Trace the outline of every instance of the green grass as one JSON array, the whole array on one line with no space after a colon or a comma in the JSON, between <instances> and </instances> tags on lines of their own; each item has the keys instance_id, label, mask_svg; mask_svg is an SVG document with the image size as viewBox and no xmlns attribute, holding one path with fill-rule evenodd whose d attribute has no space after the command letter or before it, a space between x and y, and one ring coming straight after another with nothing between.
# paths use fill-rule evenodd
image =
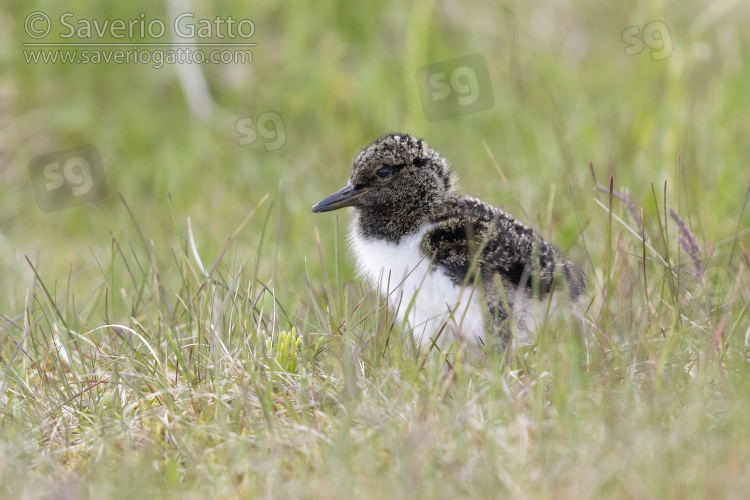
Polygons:
<instances>
[{"instance_id":1,"label":"green grass","mask_svg":"<svg viewBox=\"0 0 750 500\"><path fill-rule=\"evenodd\" d=\"M64 11L53 2L4 5L0 55L0 407L0 497L18 498L62 494L75 498L337 497L744 498L750 483L750 211L748 205L750 34L744 29L750 8L729 2L605 5L578 0L567 6L422 2L373 5L356 10L348 5L215 2L197 7L196 17L250 17L257 26L251 66L202 66L218 111L208 123L192 115L174 68L125 65L27 65L22 59L23 19L36 9L57 17ZM545 234L584 267L590 281L583 324L569 317L549 322L533 346L474 357L415 348L408 332L353 271L346 244L347 213L312 215L309 206L345 183L352 157L370 140L393 129L419 134L449 159L464 191L501 206ZM101 202L48 214L37 209L27 167L33 156L86 143L101 150L111 195ZM414 74L421 66L475 52L486 58L496 100L492 110L434 123L424 120ZM656 20L668 24L675 51L664 61L652 61L647 51L626 58L621 32ZM239 147L235 122L268 111L281 115L288 141L281 149L266 152L261 142ZM64 8L80 18L164 18L165 7L144 3L96 6L77 1ZM682 235L669 209L676 209L700 248L701 274L677 240ZM632 208L615 196L626 189L632 196Z\"/></svg>"}]
</instances>

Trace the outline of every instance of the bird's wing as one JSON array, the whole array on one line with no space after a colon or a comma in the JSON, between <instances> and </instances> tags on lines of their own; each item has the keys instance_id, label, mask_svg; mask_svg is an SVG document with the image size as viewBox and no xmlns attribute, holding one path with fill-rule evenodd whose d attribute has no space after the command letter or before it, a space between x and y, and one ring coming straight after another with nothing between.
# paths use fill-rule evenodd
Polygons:
<instances>
[{"instance_id":1,"label":"bird's wing","mask_svg":"<svg viewBox=\"0 0 750 500\"><path fill-rule=\"evenodd\" d=\"M431 260L433 265L443 271L455 285L460 286L464 283L471 268L473 252L470 247L473 243L467 222L461 211L460 206L451 204L445 211L436 217L431 228L427 231L422 241L422 250L426 258ZM469 283L474 280L468 279Z\"/></svg>"},{"instance_id":2,"label":"bird's wing","mask_svg":"<svg viewBox=\"0 0 750 500\"><path fill-rule=\"evenodd\" d=\"M481 250L476 266L479 270L484 283L494 282L499 276L505 285L523 286L531 290L536 279L539 284L539 291L546 294L551 289L557 263L562 266L573 295L578 296L583 291L583 275L573 264L564 261L556 248L542 239L540 235L501 210L474 198L460 197L436 220L434 225L426 234L421 245L426 256L433 259L433 264L443 270L457 285L474 281L471 277L467 278L473 260ZM535 255L539 256L537 266L532 265Z\"/></svg>"}]
</instances>

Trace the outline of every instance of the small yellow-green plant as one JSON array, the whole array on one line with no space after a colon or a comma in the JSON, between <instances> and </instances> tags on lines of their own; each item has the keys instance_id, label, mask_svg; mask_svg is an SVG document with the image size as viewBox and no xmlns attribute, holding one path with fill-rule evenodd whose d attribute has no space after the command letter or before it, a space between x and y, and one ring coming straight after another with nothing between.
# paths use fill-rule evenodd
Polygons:
<instances>
[{"instance_id":1,"label":"small yellow-green plant","mask_svg":"<svg viewBox=\"0 0 750 500\"><path fill-rule=\"evenodd\" d=\"M270 334L266 340L266 351L268 359L274 360L277 367L284 371L291 373L295 373L297 369L302 341L302 337L297 332L296 327L292 327L291 333L285 330L280 332L276 335Z\"/></svg>"}]
</instances>

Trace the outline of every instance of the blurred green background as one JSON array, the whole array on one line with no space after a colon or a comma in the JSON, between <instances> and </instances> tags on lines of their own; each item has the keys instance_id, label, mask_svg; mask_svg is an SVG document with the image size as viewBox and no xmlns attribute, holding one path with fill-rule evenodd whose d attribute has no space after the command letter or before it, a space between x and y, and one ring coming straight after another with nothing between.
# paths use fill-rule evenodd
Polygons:
<instances>
[{"instance_id":1,"label":"blurred green background","mask_svg":"<svg viewBox=\"0 0 750 500\"><path fill-rule=\"evenodd\" d=\"M138 237L117 192L127 200L148 240L153 240L159 259L169 259L168 245L184 244L188 215L203 258L212 263L227 239L266 193L274 201L267 235L274 249L261 255L263 271L276 273L276 291L300 288L307 258L311 275L320 275L314 227L318 226L325 256L333 260L335 214L312 215L310 206L346 182L352 158L370 141L388 131L408 131L424 138L451 161L463 191L501 206L545 232L576 261L585 262L572 201L575 197L584 231L597 239L605 228L587 162L592 159L599 183L614 174L616 189L627 187L648 216L654 213L651 182L660 194L666 179L670 205L677 206L678 155L685 171L680 210L703 242L718 242L749 226L750 212L737 220L750 175L750 91L750 5L743 1L597 2L593 1L497 2L436 1L349 3L255 1L250 3L225 0L199 3L173 2L171 10L195 13L195 19L251 19L256 26L252 64L196 65L208 85L213 111L208 119L193 114L177 64L155 69L149 64L27 64L22 44L35 41L24 32L24 21L32 11L44 11L56 25L44 42L60 42L59 15L72 11L76 20L161 19L170 28L169 6L161 2L92 3L86 2L5 1L0 8L0 274L0 312L19 313L33 274L23 256L27 255L45 278L63 287L71 273L85 292L85 284L102 282L93 254L109 256L111 239ZM100 150L110 195L102 201L47 214L37 207L28 167L32 157L90 143ZM471 54L486 58L495 104L486 111L436 122L426 120L415 75L421 66ZM286 140L281 148L267 152L262 139L240 146L236 122L270 112L280 116ZM664 60L651 59L659 40L654 37L640 53L626 56L625 29L641 32L654 20L669 28L659 35L674 47ZM238 236L238 255L253 260L269 205L268 201ZM510 189L504 185L486 151L485 142L508 177ZM510 190L515 191L531 220L524 217ZM338 213L339 230L344 230L349 216ZM554 197L549 228L547 214L553 185ZM215 36L202 42L227 43ZM739 240L749 247L746 233Z\"/></svg>"}]
</instances>

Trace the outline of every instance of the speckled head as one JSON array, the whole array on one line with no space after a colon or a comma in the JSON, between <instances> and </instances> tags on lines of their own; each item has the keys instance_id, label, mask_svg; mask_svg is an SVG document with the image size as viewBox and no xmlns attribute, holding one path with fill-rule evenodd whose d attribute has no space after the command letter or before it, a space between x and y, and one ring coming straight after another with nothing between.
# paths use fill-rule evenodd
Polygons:
<instances>
[{"instance_id":1,"label":"speckled head","mask_svg":"<svg viewBox=\"0 0 750 500\"><path fill-rule=\"evenodd\" d=\"M425 141L406 134L393 133L385 135L376 140L360 152L354 161L348 185L335 193L325 198L313 207L313 212L325 212L348 206L381 209L388 207L396 207L402 210L418 210L440 201L454 189L454 179L445 159L427 145Z\"/></svg>"}]
</instances>

